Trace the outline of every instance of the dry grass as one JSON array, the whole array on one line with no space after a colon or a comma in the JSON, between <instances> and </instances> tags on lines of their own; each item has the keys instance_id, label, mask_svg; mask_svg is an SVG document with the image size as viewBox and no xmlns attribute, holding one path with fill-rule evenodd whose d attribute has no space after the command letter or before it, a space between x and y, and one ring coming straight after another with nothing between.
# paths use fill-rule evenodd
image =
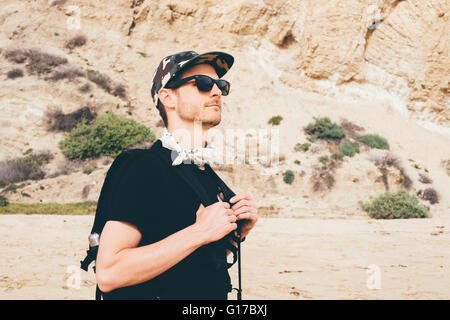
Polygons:
<instances>
[{"instance_id":1,"label":"dry grass","mask_svg":"<svg viewBox=\"0 0 450 320\"><path fill-rule=\"evenodd\" d=\"M83 35L78 35L74 37L67 42L65 47L72 50L72 49L85 45L87 40L86 41L86 37Z\"/></svg>"},{"instance_id":2,"label":"dry grass","mask_svg":"<svg viewBox=\"0 0 450 320\"><path fill-rule=\"evenodd\" d=\"M432 188L428 188L424 190L420 190L417 192L417 196L422 199L429 202L430 204L434 204L439 203L440 198L436 190Z\"/></svg>"},{"instance_id":3,"label":"dry grass","mask_svg":"<svg viewBox=\"0 0 450 320\"><path fill-rule=\"evenodd\" d=\"M7 73L7 78L10 79L14 79L25 76L22 70L23 69L15 68L11 70Z\"/></svg>"},{"instance_id":4,"label":"dry grass","mask_svg":"<svg viewBox=\"0 0 450 320\"><path fill-rule=\"evenodd\" d=\"M71 81L78 77L84 77L85 73L79 69L74 67L66 67L68 68L63 68L59 70L56 70L48 77L44 80L57 81L65 79Z\"/></svg>"},{"instance_id":5,"label":"dry grass","mask_svg":"<svg viewBox=\"0 0 450 320\"><path fill-rule=\"evenodd\" d=\"M341 165L341 161L336 160L332 158L331 160L321 164L314 166L311 176L311 180L313 184L313 191L316 192L320 190L332 189L335 183L335 179L334 176L336 168Z\"/></svg>"},{"instance_id":6,"label":"dry grass","mask_svg":"<svg viewBox=\"0 0 450 320\"><path fill-rule=\"evenodd\" d=\"M58 163L57 166L57 170L48 176L49 178L53 178L62 175L68 175L74 172L80 171L85 165L84 161L78 160L71 160L65 159L67 160Z\"/></svg>"},{"instance_id":7,"label":"dry grass","mask_svg":"<svg viewBox=\"0 0 450 320\"><path fill-rule=\"evenodd\" d=\"M424 184L428 184L432 183L432 181L427 175L420 173L419 176L419 181Z\"/></svg>"},{"instance_id":8,"label":"dry grass","mask_svg":"<svg viewBox=\"0 0 450 320\"><path fill-rule=\"evenodd\" d=\"M61 131L66 132L70 131L76 127L84 118L89 121L96 118L96 113L91 111L90 107L83 107L71 113L65 114L62 112L61 108L52 108L47 110L45 114L45 121L47 126L47 130L52 131Z\"/></svg>"},{"instance_id":9,"label":"dry grass","mask_svg":"<svg viewBox=\"0 0 450 320\"><path fill-rule=\"evenodd\" d=\"M17 158L0 162L0 180L7 183L13 183L28 180L28 179L35 180L43 179L45 176L45 172L41 168L41 166L49 162L53 158L53 154L49 150L42 151L33 153L21 158Z\"/></svg>"},{"instance_id":10,"label":"dry grass","mask_svg":"<svg viewBox=\"0 0 450 320\"><path fill-rule=\"evenodd\" d=\"M364 129L364 128L353 123L345 119L343 119L340 124L344 129L348 135L350 137L356 140L358 140L357 139L359 135L359 131L363 131Z\"/></svg>"}]
</instances>

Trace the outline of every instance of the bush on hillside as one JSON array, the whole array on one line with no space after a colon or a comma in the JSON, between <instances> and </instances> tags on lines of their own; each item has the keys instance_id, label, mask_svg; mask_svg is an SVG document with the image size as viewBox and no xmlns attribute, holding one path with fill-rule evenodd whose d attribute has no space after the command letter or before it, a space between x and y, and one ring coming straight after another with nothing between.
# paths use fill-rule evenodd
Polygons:
<instances>
[{"instance_id":1,"label":"bush on hillside","mask_svg":"<svg viewBox=\"0 0 450 320\"><path fill-rule=\"evenodd\" d=\"M364 129L364 128L346 119L343 119L340 124L345 131L347 135L356 140L359 135L359 131L363 131Z\"/></svg>"},{"instance_id":2,"label":"bush on hillside","mask_svg":"<svg viewBox=\"0 0 450 320\"><path fill-rule=\"evenodd\" d=\"M283 120L282 116L279 115L271 117L268 121L268 124L277 125L279 125L281 121L282 120Z\"/></svg>"},{"instance_id":3,"label":"bush on hillside","mask_svg":"<svg viewBox=\"0 0 450 320\"><path fill-rule=\"evenodd\" d=\"M24 75L23 70L19 68L15 68L11 70L7 73L7 78L10 79L14 79L25 76Z\"/></svg>"},{"instance_id":4,"label":"bush on hillside","mask_svg":"<svg viewBox=\"0 0 450 320\"><path fill-rule=\"evenodd\" d=\"M294 147L294 151L298 152L299 151L307 152L310 149L308 148L312 145L309 143L302 143L304 144L297 143Z\"/></svg>"},{"instance_id":5,"label":"bush on hillside","mask_svg":"<svg viewBox=\"0 0 450 320\"><path fill-rule=\"evenodd\" d=\"M293 182L294 178L294 172L292 170L288 170L283 173L283 181L288 184L291 184Z\"/></svg>"},{"instance_id":6,"label":"bush on hillside","mask_svg":"<svg viewBox=\"0 0 450 320\"><path fill-rule=\"evenodd\" d=\"M0 195L0 207L5 207L10 204L9 203L9 202L7 198L5 197Z\"/></svg>"},{"instance_id":7,"label":"bush on hillside","mask_svg":"<svg viewBox=\"0 0 450 320\"><path fill-rule=\"evenodd\" d=\"M85 73L81 70L75 67L64 67L66 68L61 68L57 70L53 71L51 75L45 78L45 80L56 81L62 80L65 79L70 80L68 81L73 80L78 77L84 77Z\"/></svg>"},{"instance_id":8,"label":"bush on hillside","mask_svg":"<svg viewBox=\"0 0 450 320\"><path fill-rule=\"evenodd\" d=\"M106 92L113 95L125 100L127 96L126 87L122 84L114 84L110 77L95 70L87 69L86 75L88 79Z\"/></svg>"},{"instance_id":9,"label":"bush on hillside","mask_svg":"<svg viewBox=\"0 0 450 320\"><path fill-rule=\"evenodd\" d=\"M28 71L32 74L37 74L39 75L45 73L51 73L52 69L62 64L66 64L68 60L65 58L61 57L41 51L37 49L28 49L27 52L28 61L27 67Z\"/></svg>"},{"instance_id":10,"label":"bush on hillside","mask_svg":"<svg viewBox=\"0 0 450 320\"><path fill-rule=\"evenodd\" d=\"M434 204L439 203L439 196L436 190L432 188L428 188L424 190L420 190L417 192L417 196L418 196L422 199L429 202L430 204Z\"/></svg>"},{"instance_id":11,"label":"bush on hillside","mask_svg":"<svg viewBox=\"0 0 450 320\"><path fill-rule=\"evenodd\" d=\"M343 154L345 156L353 157L355 153L359 153L360 151L358 145L350 142L349 141L345 141L339 145L339 149L342 155Z\"/></svg>"},{"instance_id":12,"label":"bush on hillside","mask_svg":"<svg viewBox=\"0 0 450 320\"><path fill-rule=\"evenodd\" d=\"M320 190L327 190L325 189L331 190L335 184L335 180L334 176L336 168L340 165L340 161L333 159L329 160L327 156L328 161L322 161L320 165L314 166L311 175L311 180L313 183L313 192L316 192Z\"/></svg>"},{"instance_id":13,"label":"bush on hillside","mask_svg":"<svg viewBox=\"0 0 450 320\"><path fill-rule=\"evenodd\" d=\"M45 177L45 173L40 167L49 162L53 158L53 154L49 151L41 151L36 153L28 154L25 157L17 158L0 162L0 180L7 183L13 183L28 180L28 179L37 180L41 179Z\"/></svg>"},{"instance_id":14,"label":"bush on hillside","mask_svg":"<svg viewBox=\"0 0 450 320\"><path fill-rule=\"evenodd\" d=\"M149 128L133 120L118 116L111 112L107 112L89 123L84 120L74 129L72 130L66 138L60 141L59 146L65 156L69 159L78 159L95 158L103 155L115 157L127 147L134 145L143 141L154 141L155 137Z\"/></svg>"},{"instance_id":15,"label":"bush on hillside","mask_svg":"<svg viewBox=\"0 0 450 320\"><path fill-rule=\"evenodd\" d=\"M307 125L304 129L305 133L310 136L309 140L313 142L317 139L338 139L345 138L346 134L343 128L337 124L332 122L328 117L323 118L314 118L315 122Z\"/></svg>"},{"instance_id":16,"label":"bush on hillside","mask_svg":"<svg viewBox=\"0 0 450 320\"><path fill-rule=\"evenodd\" d=\"M94 120L97 115L88 107L83 107L71 113L64 114L60 108L52 109L47 110L45 114L45 121L47 125L47 130L52 131L61 131L68 132L72 130L84 119L88 121Z\"/></svg>"},{"instance_id":17,"label":"bush on hillside","mask_svg":"<svg viewBox=\"0 0 450 320\"><path fill-rule=\"evenodd\" d=\"M420 173L419 175L420 179L419 177L419 182L423 183L424 184L428 184L432 183L432 181L427 175Z\"/></svg>"},{"instance_id":18,"label":"bush on hillside","mask_svg":"<svg viewBox=\"0 0 450 320\"><path fill-rule=\"evenodd\" d=\"M65 47L69 49L73 49L77 47L83 46L86 42L86 37L83 35L78 35L72 38L67 42Z\"/></svg>"},{"instance_id":19,"label":"bush on hillside","mask_svg":"<svg viewBox=\"0 0 450 320\"><path fill-rule=\"evenodd\" d=\"M402 189L395 193L390 193L388 192L380 195L370 203L364 203L360 200L359 203L363 210L367 212L371 218L380 219L395 219L418 218L423 218L430 217L429 209L419 203L419 199L414 195L409 195L406 190Z\"/></svg>"},{"instance_id":20,"label":"bush on hillside","mask_svg":"<svg viewBox=\"0 0 450 320\"><path fill-rule=\"evenodd\" d=\"M376 134L365 134L367 135L363 135L359 136L359 141L367 145L371 148L384 149L389 149L389 145L388 140Z\"/></svg>"}]
</instances>

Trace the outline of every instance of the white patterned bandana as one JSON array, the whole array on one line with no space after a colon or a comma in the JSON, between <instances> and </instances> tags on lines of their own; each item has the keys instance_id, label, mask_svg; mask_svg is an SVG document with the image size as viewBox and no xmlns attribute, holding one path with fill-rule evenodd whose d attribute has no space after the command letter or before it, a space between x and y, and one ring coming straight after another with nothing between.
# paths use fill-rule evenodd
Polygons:
<instances>
[{"instance_id":1,"label":"white patterned bandana","mask_svg":"<svg viewBox=\"0 0 450 320\"><path fill-rule=\"evenodd\" d=\"M198 166L202 166L206 163L210 163L213 162L215 156L215 152L208 142L208 147L204 148L198 148L190 150L184 149L180 146L174 137L168 131L165 127L160 138L158 139L162 141L162 146L172 151L172 166L177 166L183 162L188 164L192 162Z\"/></svg>"}]
</instances>

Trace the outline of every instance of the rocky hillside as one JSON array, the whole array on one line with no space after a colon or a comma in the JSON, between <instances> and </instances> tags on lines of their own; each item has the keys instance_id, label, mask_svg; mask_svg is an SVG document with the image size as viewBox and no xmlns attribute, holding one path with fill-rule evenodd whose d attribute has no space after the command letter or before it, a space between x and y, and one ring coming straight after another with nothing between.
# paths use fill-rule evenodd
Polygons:
<instances>
[{"instance_id":1,"label":"rocky hillside","mask_svg":"<svg viewBox=\"0 0 450 320\"><path fill-rule=\"evenodd\" d=\"M223 50L235 56L235 64L226 77L232 84L231 94L224 99L221 130L241 128L260 130L279 129L280 165L276 167L242 162L218 168L220 174L236 192L250 192L259 202L263 211L291 216L345 217L349 216L366 217L357 204L387 190L396 190L405 183L405 175L412 181L408 186L411 193L422 193L427 188L434 188L439 194L439 203L429 205L434 216L449 214L450 208L450 105L449 2L440 0L417 1L371 0L226 1L222 2L193 0L149 1L138 0L86 1L20 1L6 0L0 6L0 161L20 157L30 148L34 151L49 150L53 157L44 169L45 175L41 180L25 180L25 187L5 194L11 202L73 202L97 199L111 158L92 159L84 163L74 163L66 160L57 144L66 134L48 130L46 115L52 109L68 114L85 107L98 114L111 110L148 126L159 136L162 129L159 115L151 100L150 83L154 69L163 57L176 51L193 50L200 52ZM347 128L350 139L356 140L357 134L370 133L379 134L389 141L390 151L374 150L360 144L361 152L342 161L318 161L323 156L331 157L338 147L330 141L315 141L307 152L294 151L295 144L308 141L303 129L315 117L327 117ZM397 163L386 172L380 171L380 161L395 157ZM290 185L283 181L283 172L294 171L294 179ZM279 115L283 118L278 126L267 124L270 117ZM82 169L90 164L97 167L91 174L83 173Z\"/></svg>"}]
</instances>

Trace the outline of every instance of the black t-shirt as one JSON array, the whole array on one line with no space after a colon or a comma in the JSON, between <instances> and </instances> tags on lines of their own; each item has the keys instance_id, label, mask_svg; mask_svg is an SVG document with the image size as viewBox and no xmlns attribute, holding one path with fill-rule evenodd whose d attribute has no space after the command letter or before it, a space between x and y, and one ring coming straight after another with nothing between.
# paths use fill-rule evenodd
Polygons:
<instances>
[{"instance_id":1,"label":"black t-shirt","mask_svg":"<svg viewBox=\"0 0 450 320\"><path fill-rule=\"evenodd\" d=\"M206 169L201 169L196 166L197 165L192 165L192 166L198 177L202 185L203 185L210 196L218 201L219 201L218 195L219 195L218 185L214 178L211 175Z\"/></svg>"},{"instance_id":2,"label":"black t-shirt","mask_svg":"<svg viewBox=\"0 0 450 320\"><path fill-rule=\"evenodd\" d=\"M132 224L138 228L142 235L141 241L138 246L143 246L157 242L176 232L185 228L195 223L197 211L201 202L194 190L171 170L170 166L158 161L153 154L149 152L137 158L122 176L119 183L111 197L107 220L125 221ZM177 299L181 300L190 299L227 300L230 279L227 269L216 265L217 257L226 261L226 250L218 241L201 247L171 268L153 279L140 284L116 289L109 293L103 295L104 299ZM202 171L193 164L182 164L190 167L195 173L199 180L212 199L217 199L218 186L215 180L206 170Z\"/></svg>"}]
</instances>

